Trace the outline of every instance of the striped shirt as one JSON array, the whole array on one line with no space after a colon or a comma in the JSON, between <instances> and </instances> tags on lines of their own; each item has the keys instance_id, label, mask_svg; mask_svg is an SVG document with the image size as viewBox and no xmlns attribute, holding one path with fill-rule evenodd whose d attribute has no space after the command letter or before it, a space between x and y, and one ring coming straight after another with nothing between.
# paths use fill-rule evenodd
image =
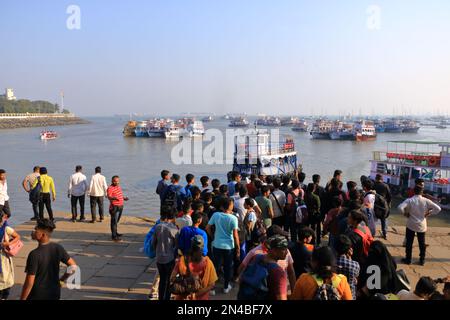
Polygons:
<instances>
[{"instance_id":1,"label":"striped shirt","mask_svg":"<svg viewBox=\"0 0 450 320\"><path fill-rule=\"evenodd\" d=\"M115 198L118 200L110 200L111 202L111 206L123 206L124 202L124 199L122 190L120 186L114 186L112 185L108 187L107 192L108 198Z\"/></svg>"}]
</instances>

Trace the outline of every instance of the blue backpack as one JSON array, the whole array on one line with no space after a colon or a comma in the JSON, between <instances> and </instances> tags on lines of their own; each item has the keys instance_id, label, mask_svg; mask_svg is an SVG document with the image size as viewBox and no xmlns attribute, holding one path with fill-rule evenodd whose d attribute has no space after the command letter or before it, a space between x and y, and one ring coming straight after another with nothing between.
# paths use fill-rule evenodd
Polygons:
<instances>
[{"instance_id":1,"label":"blue backpack","mask_svg":"<svg viewBox=\"0 0 450 320\"><path fill-rule=\"evenodd\" d=\"M256 256L252 262L247 266L244 272L241 277L241 281L237 298L239 300L269 300L268 276L270 271L278 266L276 263L272 263L266 264L263 261L264 255L261 254Z\"/></svg>"},{"instance_id":2,"label":"blue backpack","mask_svg":"<svg viewBox=\"0 0 450 320\"><path fill-rule=\"evenodd\" d=\"M151 227L151 228L147 234L144 241L144 252L148 257L152 259L156 257L156 253L153 249L151 243L152 243L153 235L154 235L156 226L160 223L160 220L158 219L155 224L155 225Z\"/></svg>"}]
</instances>

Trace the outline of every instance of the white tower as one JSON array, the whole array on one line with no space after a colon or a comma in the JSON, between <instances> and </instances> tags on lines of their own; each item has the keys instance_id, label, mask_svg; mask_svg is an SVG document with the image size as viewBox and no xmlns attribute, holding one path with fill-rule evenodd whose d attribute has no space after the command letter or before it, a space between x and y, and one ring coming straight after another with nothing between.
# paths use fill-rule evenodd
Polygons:
<instances>
[{"instance_id":1,"label":"white tower","mask_svg":"<svg viewBox=\"0 0 450 320\"><path fill-rule=\"evenodd\" d=\"M5 95L6 99L10 101L12 100L16 100L16 97L14 96L14 92L12 88L6 88L5 91Z\"/></svg>"}]
</instances>

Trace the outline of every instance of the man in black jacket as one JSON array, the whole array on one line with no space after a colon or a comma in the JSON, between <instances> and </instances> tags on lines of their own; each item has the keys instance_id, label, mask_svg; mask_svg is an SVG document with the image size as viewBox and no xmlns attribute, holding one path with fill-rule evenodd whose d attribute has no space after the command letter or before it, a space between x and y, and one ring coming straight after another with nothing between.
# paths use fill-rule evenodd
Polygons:
<instances>
[{"instance_id":1,"label":"man in black jacket","mask_svg":"<svg viewBox=\"0 0 450 320\"><path fill-rule=\"evenodd\" d=\"M382 175L378 174L377 174L375 179L374 188L377 194L378 194L385 198L385 199L388 204L390 208L392 199L391 192L389 187L385 182L384 184ZM387 218L383 217L385 218L380 219L382 232L382 235L385 240L387 239Z\"/></svg>"}]
</instances>

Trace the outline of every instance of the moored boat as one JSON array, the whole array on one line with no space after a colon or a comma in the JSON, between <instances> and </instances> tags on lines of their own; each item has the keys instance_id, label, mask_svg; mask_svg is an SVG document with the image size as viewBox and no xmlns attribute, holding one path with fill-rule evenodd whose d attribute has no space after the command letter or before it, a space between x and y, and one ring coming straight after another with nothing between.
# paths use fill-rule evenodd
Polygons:
<instances>
[{"instance_id":1,"label":"moored boat","mask_svg":"<svg viewBox=\"0 0 450 320\"><path fill-rule=\"evenodd\" d=\"M43 140L53 140L57 138L58 138L58 134L54 131L47 130L40 132L40 139Z\"/></svg>"},{"instance_id":2,"label":"moored boat","mask_svg":"<svg viewBox=\"0 0 450 320\"><path fill-rule=\"evenodd\" d=\"M236 137L233 167L233 171L238 171L244 178L252 174L272 176L274 175L291 174L299 170L300 167L297 164L297 153L295 150L295 145L292 137L288 136L277 141L271 141L271 136L267 133L262 133L255 129L252 133Z\"/></svg>"},{"instance_id":3,"label":"moored boat","mask_svg":"<svg viewBox=\"0 0 450 320\"><path fill-rule=\"evenodd\" d=\"M422 178L425 182L425 191L433 195L440 200L440 204L448 205L450 201L450 142L416 141L389 141L388 146L386 151L373 151L373 160L370 160L371 164L370 178L375 179L376 174L380 174L383 178L384 182L390 185L392 191L396 194L401 193L404 195L414 187L416 178Z\"/></svg>"},{"instance_id":4,"label":"moored boat","mask_svg":"<svg viewBox=\"0 0 450 320\"><path fill-rule=\"evenodd\" d=\"M189 137L201 137L203 136L205 132L203 124L203 123L204 122L195 120L188 126L187 130Z\"/></svg>"},{"instance_id":5,"label":"moored boat","mask_svg":"<svg viewBox=\"0 0 450 320\"><path fill-rule=\"evenodd\" d=\"M229 126L230 127L247 127L249 126L249 122L243 117L239 117L231 119Z\"/></svg>"},{"instance_id":6,"label":"moored boat","mask_svg":"<svg viewBox=\"0 0 450 320\"><path fill-rule=\"evenodd\" d=\"M148 137L147 124L149 123L146 121L140 121L138 122L137 122L135 130L135 136L138 137Z\"/></svg>"},{"instance_id":7,"label":"moored boat","mask_svg":"<svg viewBox=\"0 0 450 320\"><path fill-rule=\"evenodd\" d=\"M137 122L135 121L130 121L132 120L128 121L126 125L124 126L123 133L124 136L136 136L135 130L136 128Z\"/></svg>"}]
</instances>

